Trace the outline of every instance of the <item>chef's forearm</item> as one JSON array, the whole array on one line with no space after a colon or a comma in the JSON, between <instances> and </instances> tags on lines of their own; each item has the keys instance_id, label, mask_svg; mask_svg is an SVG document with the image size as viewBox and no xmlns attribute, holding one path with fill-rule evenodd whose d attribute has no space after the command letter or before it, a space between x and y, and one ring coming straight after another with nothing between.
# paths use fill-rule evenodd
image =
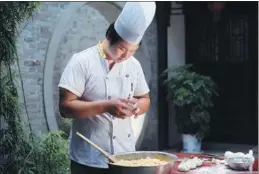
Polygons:
<instances>
[{"instance_id":1,"label":"chef's forearm","mask_svg":"<svg viewBox=\"0 0 259 174\"><path fill-rule=\"evenodd\" d=\"M150 98L148 97L140 97L142 98L138 98L137 106L140 110L139 114L141 115L142 114L147 112L149 108L150 104Z\"/></svg>"},{"instance_id":2,"label":"chef's forearm","mask_svg":"<svg viewBox=\"0 0 259 174\"><path fill-rule=\"evenodd\" d=\"M109 105L109 104L106 100L89 102L78 100L74 100L72 101L68 101L61 103L60 104L60 112L62 116L62 117L69 118L85 118L96 115L101 114L106 112Z\"/></svg>"}]
</instances>

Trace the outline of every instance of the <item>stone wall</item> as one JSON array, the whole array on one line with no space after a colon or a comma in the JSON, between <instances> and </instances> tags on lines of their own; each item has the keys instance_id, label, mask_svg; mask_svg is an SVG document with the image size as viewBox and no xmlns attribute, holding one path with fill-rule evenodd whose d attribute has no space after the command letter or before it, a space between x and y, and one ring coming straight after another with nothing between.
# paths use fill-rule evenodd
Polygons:
<instances>
[{"instance_id":1,"label":"stone wall","mask_svg":"<svg viewBox=\"0 0 259 174\"><path fill-rule=\"evenodd\" d=\"M33 131L36 135L40 136L50 130L56 130L60 125L60 116L58 110L58 89L57 85L65 65L74 53L81 51L95 44L105 37L105 32L110 23L115 20L124 4L123 2L45 2L41 2L39 10L33 15L33 19L25 22L21 27L21 33L18 39L18 47L19 63L23 81L25 101L20 90L21 106L27 105L22 110L24 120L31 124ZM157 149L157 112L156 108L157 104L157 67L156 22L154 21L148 29L143 41L143 45L138 51L135 56L141 63L151 91L152 104L150 109L143 124L145 128L140 137L143 140L142 147L146 149ZM26 109L28 114L27 118Z\"/></svg>"}]
</instances>

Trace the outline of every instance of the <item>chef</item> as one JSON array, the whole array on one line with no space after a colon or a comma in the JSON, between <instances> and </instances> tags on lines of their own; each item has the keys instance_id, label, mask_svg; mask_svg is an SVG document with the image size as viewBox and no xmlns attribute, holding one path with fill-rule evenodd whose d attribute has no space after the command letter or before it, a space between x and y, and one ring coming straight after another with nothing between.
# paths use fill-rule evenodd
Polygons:
<instances>
[{"instance_id":1,"label":"chef","mask_svg":"<svg viewBox=\"0 0 259 174\"><path fill-rule=\"evenodd\" d=\"M130 151L135 151L135 139L133 133L131 122L131 117L136 117L144 113L148 110L150 104L149 91L142 68L138 60L132 57L141 44L142 39L146 30L152 21L154 16L156 7L154 2L127 2L122 11L115 22L111 24L106 33L106 39L98 42L98 44L78 53L74 54L66 66L60 80L59 86L60 94L60 99L59 106L61 115L66 118L73 118L70 136L69 151L71 162L71 174L106 174L108 171L107 158L97 150L80 137L76 135L77 131L98 145L108 153L113 154Z\"/></svg>"}]
</instances>

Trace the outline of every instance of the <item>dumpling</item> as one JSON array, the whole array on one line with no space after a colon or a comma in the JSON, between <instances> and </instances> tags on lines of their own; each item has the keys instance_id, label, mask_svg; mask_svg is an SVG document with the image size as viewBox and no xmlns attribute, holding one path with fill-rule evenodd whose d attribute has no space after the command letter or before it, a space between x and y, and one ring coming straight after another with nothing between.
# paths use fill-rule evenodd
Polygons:
<instances>
[{"instance_id":1,"label":"dumpling","mask_svg":"<svg viewBox=\"0 0 259 174\"><path fill-rule=\"evenodd\" d=\"M188 159L188 161L184 162L188 164L186 165L189 165L190 169L195 169L197 167L196 162L196 161L192 159Z\"/></svg>"},{"instance_id":2,"label":"dumpling","mask_svg":"<svg viewBox=\"0 0 259 174\"><path fill-rule=\"evenodd\" d=\"M188 163L184 162L181 162L178 166L178 170L181 172L188 172L190 169L190 165L189 167Z\"/></svg>"},{"instance_id":3,"label":"dumpling","mask_svg":"<svg viewBox=\"0 0 259 174\"><path fill-rule=\"evenodd\" d=\"M178 166L178 170L182 172L186 172L188 171L196 168L202 166L202 160L196 157L194 157L194 158L182 161Z\"/></svg>"},{"instance_id":4,"label":"dumpling","mask_svg":"<svg viewBox=\"0 0 259 174\"><path fill-rule=\"evenodd\" d=\"M198 167L202 166L203 161L197 157L194 157L193 159L196 163L197 168Z\"/></svg>"}]
</instances>

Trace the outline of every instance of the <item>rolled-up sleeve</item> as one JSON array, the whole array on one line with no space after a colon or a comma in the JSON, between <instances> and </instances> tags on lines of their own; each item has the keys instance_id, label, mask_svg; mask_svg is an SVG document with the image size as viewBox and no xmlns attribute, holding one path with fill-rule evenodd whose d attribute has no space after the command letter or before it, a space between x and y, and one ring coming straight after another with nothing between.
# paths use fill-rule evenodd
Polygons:
<instances>
[{"instance_id":1,"label":"rolled-up sleeve","mask_svg":"<svg viewBox=\"0 0 259 174\"><path fill-rule=\"evenodd\" d=\"M137 65L136 63L137 75L138 73L137 78L136 87L134 92L134 96L141 96L145 94L149 93L150 90L146 81L145 76L141 65L138 61Z\"/></svg>"},{"instance_id":2,"label":"rolled-up sleeve","mask_svg":"<svg viewBox=\"0 0 259 174\"><path fill-rule=\"evenodd\" d=\"M86 78L87 73L86 72L86 61L85 61L81 58L83 57L76 54L74 54L66 66L63 72L58 86L66 89L73 93L79 97L81 97L85 90Z\"/></svg>"}]
</instances>

